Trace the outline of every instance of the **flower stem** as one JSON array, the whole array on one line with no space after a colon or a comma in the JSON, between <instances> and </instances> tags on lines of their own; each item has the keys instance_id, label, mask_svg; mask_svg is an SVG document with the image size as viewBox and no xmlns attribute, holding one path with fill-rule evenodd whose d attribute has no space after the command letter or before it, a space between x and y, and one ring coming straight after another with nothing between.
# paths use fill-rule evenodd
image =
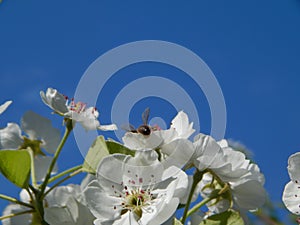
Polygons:
<instances>
[{"instance_id":1,"label":"flower stem","mask_svg":"<svg viewBox=\"0 0 300 225\"><path fill-rule=\"evenodd\" d=\"M30 154L31 162L31 176L32 184L34 188L37 188L37 183L35 173L35 169L34 158L34 154L33 150L29 148L28 150Z\"/></svg>"},{"instance_id":2,"label":"flower stem","mask_svg":"<svg viewBox=\"0 0 300 225\"><path fill-rule=\"evenodd\" d=\"M43 196L44 193L49 180L54 167L62 149L67 139L73 128L72 120L68 119L66 121L66 127L64 135L57 149L49 167L44 181L43 182L40 189L40 194Z\"/></svg>"},{"instance_id":3,"label":"flower stem","mask_svg":"<svg viewBox=\"0 0 300 225\"><path fill-rule=\"evenodd\" d=\"M34 210L28 210L26 211L18 212L3 216L0 217L0 220L2 220L14 217L20 215L27 214L35 212Z\"/></svg>"},{"instance_id":4,"label":"flower stem","mask_svg":"<svg viewBox=\"0 0 300 225\"><path fill-rule=\"evenodd\" d=\"M229 190L229 186L226 182L224 186L222 189L221 189L217 191L212 193L211 196L205 199L204 199L200 202L191 208L187 213L187 217L188 217L192 214L194 213L200 208L212 200L217 198Z\"/></svg>"},{"instance_id":5,"label":"flower stem","mask_svg":"<svg viewBox=\"0 0 300 225\"><path fill-rule=\"evenodd\" d=\"M204 173L199 171L200 170L196 170L196 171L193 177L193 181L192 185L188 198L184 211L183 215L181 219L182 224L184 224L188 216L188 212L189 208L193 195L194 192L196 188L198 183L202 178Z\"/></svg>"},{"instance_id":6,"label":"flower stem","mask_svg":"<svg viewBox=\"0 0 300 225\"><path fill-rule=\"evenodd\" d=\"M35 195L35 200L34 198L33 203L36 213L35 212L32 216L32 221L31 225L50 225L45 221L44 220L44 204L43 199L40 198L40 192L38 191L34 193Z\"/></svg>"},{"instance_id":7,"label":"flower stem","mask_svg":"<svg viewBox=\"0 0 300 225\"><path fill-rule=\"evenodd\" d=\"M187 217L196 212L196 211L207 203L214 199L216 197L211 197L209 198L203 199L203 200L189 210L187 214Z\"/></svg>"},{"instance_id":8,"label":"flower stem","mask_svg":"<svg viewBox=\"0 0 300 225\"><path fill-rule=\"evenodd\" d=\"M49 179L48 184L49 184L62 177L65 175L66 175L82 168L82 165L78 165L78 166L73 167L60 173L55 176L53 176L53 177Z\"/></svg>"},{"instance_id":9,"label":"flower stem","mask_svg":"<svg viewBox=\"0 0 300 225\"><path fill-rule=\"evenodd\" d=\"M18 200L9 196L8 196L1 194L0 193L0 198L14 203L25 206L31 208L33 208L33 206L29 204Z\"/></svg>"},{"instance_id":10,"label":"flower stem","mask_svg":"<svg viewBox=\"0 0 300 225\"><path fill-rule=\"evenodd\" d=\"M43 198L49 193L56 187L60 185L62 183L76 175L82 172L82 170L83 172L82 167L81 167L75 171L67 176L61 180L59 181L55 184L49 189L44 193Z\"/></svg>"},{"instance_id":11,"label":"flower stem","mask_svg":"<svg viewBox=\"0 0 300 225\"><path fill-rule=\"evenodd\" d=\"M35 192L36 194L36 189L34 189L30 184L29 188L26 189L27 192L30 197L30 201L32 204L35 200L34 195ZM33 207L34 209L34 206Z\"/></svg>"}]
</instances>

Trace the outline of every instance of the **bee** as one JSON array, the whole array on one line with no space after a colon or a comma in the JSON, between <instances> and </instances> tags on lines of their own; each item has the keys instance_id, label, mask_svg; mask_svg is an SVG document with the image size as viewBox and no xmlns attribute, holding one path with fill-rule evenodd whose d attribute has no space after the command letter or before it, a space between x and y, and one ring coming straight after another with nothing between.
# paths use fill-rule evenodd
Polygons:
<instances>
[{"instance_id":1,"label":"bee","mask_svg":"<svg viewBox=\"0 0 300 225\"><path fill-rule=\"evenodd\" d=\"M129 129L124 129L126 130L133 133L139 133L145 136L147 136L151 134L152 129L148 124L148 122L150 110L149 108L146 108L144 112L142 114L142 118L143 124L141 125L136 129L131 125L129 125Z\"/></svg>"}]
</instances>

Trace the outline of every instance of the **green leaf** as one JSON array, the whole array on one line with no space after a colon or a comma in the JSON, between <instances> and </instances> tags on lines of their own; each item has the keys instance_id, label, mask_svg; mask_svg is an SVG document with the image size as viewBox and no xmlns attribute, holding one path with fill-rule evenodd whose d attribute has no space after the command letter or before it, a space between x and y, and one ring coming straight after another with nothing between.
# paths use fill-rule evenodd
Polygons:
<instances>
[{"instance_id":1,"label":"green leaf","mask_svg":"<svg viewBox=\"0 0 300 225\"><path fill-rule=\"evenodd\" d=\"M109 152L103 136L98 136L90 148L85 158L85 160L83 166L83 170L87 172L95 174L96 172L97 167L100 162L104 157L109 155Z\"/></svg>"},{"instance_id":2,"label":"green leaf","mask_svg":"<svg viewBox=\"0 0 300 225\"><path fill-rule=\"evenodd\" d=\"M31 164L31 160L29 152L26 150L1 150L0 153L0 170L3 175L9 180L16 185L22 188L27 188L28 186L29 179L30 175Z\"/></svg>"},{"instance_id":3,"label":"green leaf","mask_svg":"<svg viewBox=\"0 0 300 225\"><path fill-rule=\"evenodd\" d=\"M178 219L174 218L173 225L183 225Z\"/></svg>"},{"instance_id":4,"label":"green leaf","mask_svg":"<svg viewBox=\"0 0 300 225\"><path fill-rule=\"evenodd\" d=\"M108 148L110 154L118 153L128 155L134 156L135 154L135 152L134 151L127 148L123 145L120 143L116 142L112 140L108 140L107 142L106 140L106 144Z\"/></svg>"},{"instance_id":5,"label":"green leaf","mask_svg":"<svg viewBox=\"0 0 300 225\"><path fill-rule=\"evenodd\" d=\"M244 222L239 213L233 210L228 210L228 211L208 217L207 219L202 221L199 225L244 225Z\"/></svg>"}]
</instances>

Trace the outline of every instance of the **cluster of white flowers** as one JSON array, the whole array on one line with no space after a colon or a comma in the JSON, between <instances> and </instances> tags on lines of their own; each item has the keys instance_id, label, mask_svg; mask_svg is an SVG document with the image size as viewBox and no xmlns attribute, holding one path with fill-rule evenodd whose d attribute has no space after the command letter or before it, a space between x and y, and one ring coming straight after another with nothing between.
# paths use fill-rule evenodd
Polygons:
<instances>
[{"instance_id":1,"label":"cluster of white flowers","mask_svg":"<svg viewBox=\"0 0 300 225\"><path fill-rule=\"evenodd\" d=\"M51 187L50 183L68 174L64 172L50 179L50 175L59 172L55 164L65 138L61 141L59 130L52 127L50 121L32 112L25 113L21 121L21 129L16 123L8 123L7 127L0 130L0 148L7 150L17 150L26 149L33 152L35 173L31 174L39 182L33 185L24 186L19 200L7 206L2 217L4 225L35 224L40 224L63 225L86 225L90 224L101 225L141 225L182 224L189 223L196 225L213 215L235 211L244 218L239 224L247 223L246 212L250 210L255 210L263 205L266 199L266 192L264 188L264 177L256 164L247 159L244 153L236 150L229 146L226 140L216 141L209 135L197 134L191 142L190 137L195 131L186 114L181 110L172 121L169 129L163 130L158 127L148 125L146 121L137 129L133 129L125 133L122 144L115 142L110 142L119 147L110 152L104 141L100 147L92 146L91 151L97 149L97 153L93 156L93 161L100 157L90 174L83 181L81 185L72 185L60 186L60 181ZM100 125L98 118L99 112L93 107L87 108L85 103L71 101L54 89L50 88L45 92L40 92L43 102L73 125L78 122L87 130L99 129L104 130L116 130L116 125ZM297 174L291 177L293 181L287 189L296 190L291 197L290 192L286 197L289 206L300 193L297 184ZM180 206L184 208L183 216L175 221L176 213ZM203 200L195 206L191 207L192 202L199 202L199 195ZM88 160L77 172L82 172ZM300 160L291 160L291 165L295 162ZM28 135L22 137L22 131ZM299 213L291 206L294 213ZM289 173L293 173L293 165ZM148 115L142 115L148 120Z\"/></svg>"}]
</instances>

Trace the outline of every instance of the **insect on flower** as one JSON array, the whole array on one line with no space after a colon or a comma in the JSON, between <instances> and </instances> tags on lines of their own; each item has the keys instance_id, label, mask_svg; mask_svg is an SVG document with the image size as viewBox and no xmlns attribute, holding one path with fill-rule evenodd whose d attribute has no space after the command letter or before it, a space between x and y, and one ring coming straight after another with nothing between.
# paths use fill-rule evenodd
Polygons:
<instances>
[{"instance_id":1,"label":"insect on flower","mask_svg":"<svg viewBox=\"0 0 300 225\"><path fill-rule=\"evenodd\" d=\"M125 127L123 127L123 129L129 132L135 133L139 133L145 136L147 136L151 134L151 131L157 130L156 129L155 127L151 127L148 123L149 117L150 109L149 107L145 109L145 110L142 114L142 118L143 124L141 125L136 129L130 123L129 125L129 129Z\"/></svg>"}]
</instances>

